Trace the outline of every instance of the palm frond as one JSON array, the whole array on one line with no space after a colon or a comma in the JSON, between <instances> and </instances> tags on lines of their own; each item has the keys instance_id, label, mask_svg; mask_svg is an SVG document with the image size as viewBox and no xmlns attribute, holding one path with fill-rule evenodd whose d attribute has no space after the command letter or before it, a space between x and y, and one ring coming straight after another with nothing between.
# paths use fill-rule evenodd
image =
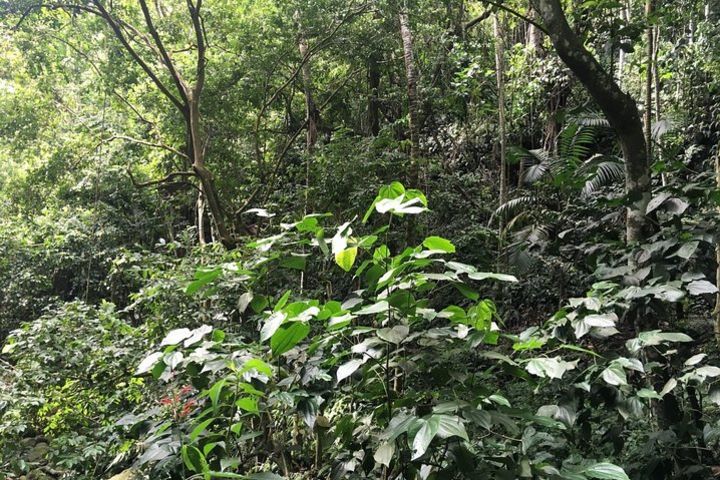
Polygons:
<instances>
[{"instance_id":1,"label":"palm frond","mask_svg":"<svg viewBox=\"0 0 720 480\"><path fill-rule=\"evenodd\" d=\"M576 116L571 118L570 120L581 125L591 127L611 127L605 116L600 112L588 111Z\"/></svg>"},{"instance_id":2,"label":"palm frond","mask_svg":"<svg viewBox=\"0 0 720 480\"><path fill-rule=\"evenodd\" d=\"M625 175L623 161L619 157L598 154L589 159L578 169L578 173L585 175L586 181L582 193L585 195L589 195L602 188L623 179Z\"/></svg>"},{"instance_id":3,"label":"palm frond","mask_svg":"<svg viewBox=\"0 0 720 480\"><path fill-rule=\"evenodd\" d=\"M522 196L511 199L498 207L492 214L488 224L492 224L496 217L507 218L511 219L515 217L525 209L538 203L538 199L534 196L526 195L527 196Z\"/></svg>"}]
</instances>

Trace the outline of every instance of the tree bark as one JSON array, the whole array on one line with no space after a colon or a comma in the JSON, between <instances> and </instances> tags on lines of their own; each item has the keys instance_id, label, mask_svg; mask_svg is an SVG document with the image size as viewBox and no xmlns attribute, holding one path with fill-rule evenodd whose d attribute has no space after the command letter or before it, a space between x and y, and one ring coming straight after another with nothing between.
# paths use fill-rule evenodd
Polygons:
<instances>
[{"instance_id":1,"label":"tree bark","mask_svg":"<svg viewBox=\"0 0 720 480\"><path fill-rule=\"evenodd\" d=\"M376 136L379 134L380 116L379 91L381 78L378 59L378 53L373 50L368 59L368 99L367 128L369 135Z\"/></svg>"},{"instance_id":2,"label":"tree bark","mask_svg":"<svg viewBox=\"0 0 720 480\"><path fill-rule=\"evenodd\" d=\"M493 14L493 28L495 44L496 81L497 89L498 129L499 140L498 142L499 164L499 206L504 205L507 201L508 194L506 156L506 123L505 100L505 80L504 76L505 64L505 55L503 33L503 27L498 13ZM499 220L500 235L502 239L505 224L505 219L501 217Z\"/></svg>"},{"instance_id":3,"label":"tree bark","mask_svg":"<svg viewBox=\"0 0 720 480\"><path fill-rule=\"evenodd\" d=\"M533 5L541 18L552 42L559 56L580 81L601 109L617 135L624 158L626 182L625 187L630 203L627 209L626 234L626 241L630 244L641 241L646 235L648 228L646 212L648 203L651 197L650 169L643 127L635 100L620 89L614 80L584 46L581 40L570 28L559 0L533 0Z\"/></svg>"},{"instance_id":4,"label":"tree bark","mask_svg":"<svg viewBox=\"0 0 720 480\"><path fill-rule=\"evenodd\" d=\"M309 48L300 19L299 11L295 11L295 15L298 31L298 48L302 59L309 58L302 65L301 70L301 74L305 99L307 128L306 141L306 148L308 153L313 153L315 146L317 142L318 134L319 112L315 103L312 90L312 80L310 59L308 55Z\"/></svg>"},{"instance_id":5,"label":"tree bark","mask_svg":"<svg viewBox=\"0 0 720 480\"><path fill-rule=\"evenodd\" d=\"M644 111L644 128L645 140L647 148L647 156L652 159L652 116L653 104L652 100L653 96L653 69L654 47L654 34L653 27L650 23L651 17L653 10L653 0L646 0L645 5L645 19L648 24L646 30L646 57L645 88Z\"/></svg>"},{"instance_id":6,"label":"tree bark","mask_svg":"<svg viewBox=\"0 0 720 480\"><path fill-rule=\"evenodd\" d=\"M720 345L720 291L716 295L716 302L714 312L714 331L718 345ZM720 235L715 239L716 267L716 286L720 286ZM720 187L720 143L717 144L715 158L715 166L716 184L719 189ZM720 215L720 206L717 210Z\"/></svg>"},{"instance_id":7,"label":"tree bark","mask_svg":"<svg viewBox=\"0 0 720 480\"><path fill-rule=\"evenodd\" d=\"M413 40L407 12L403 10L399 14L400 31L402 40L407 87L408 105L410 146L411 168L411 183L417 183L419 176L419 131L420 123L416 68L413 51Z\"/></svg>"}]
</instances>

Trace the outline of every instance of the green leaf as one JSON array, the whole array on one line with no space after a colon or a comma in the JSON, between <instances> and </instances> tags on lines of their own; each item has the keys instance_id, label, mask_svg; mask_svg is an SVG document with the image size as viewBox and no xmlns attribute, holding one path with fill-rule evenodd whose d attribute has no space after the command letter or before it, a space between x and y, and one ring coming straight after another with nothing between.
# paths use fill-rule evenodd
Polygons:
<instances>
[{"instance_id":1,"label":"green leaf","mask_svg":"<svg viewBox=\"0 0 720 480\"><path fill-rule=\"evenodd\" d=\"M357 315L370 315L384 312L388 310L389 306L388 302L383 300L371 305L362 308L354 313Z\"/></svg>"},{"instance_id":2,"label":"green leaf","mask_svg":"<svg viewBox=\"0 0 720 480\"><path fill-rule=\"evenodd\" d=\"M373 457L376 462L387 467L389 467L393 456L395 451L395 444L392 440L381 444L375 452Z\"/></svg>"},{"instance_id":3,"label":"green leaf","mask_svg":"<svg viewBox=\"0 0 720 480\"><path fill-rule=\"evenodd\" d=\"M339 382L350 376L359 368L363 365L362 360L354 359L347 362L339 367L336 374L337 380Z\"/></svg>"},{"instance_id":4,"label":"green leaf","mask_svg":"<svg viewBox=\"0 0 720 480\"><path fill-rule=\"evenodd\" d=\"M447 415L433 415L433 418L437 420L438 424L437 434L442 438L448 438L454 436L460 437L466 441L469 441L469 439L464 425L458 416Z\"/></svg>"},{"instance_id":5,"label":"green leaf","mask_svg":"<svg viewBox=\"0 0 720 480\"><path fill-rule=\"evenodd\" d=\"M182 328L178 329L175 329L168 332L161 342L159 346L169 346L176 345L192 335L191 329L186 328Z\"/></svg>"},{"instance_id":6,"label":"green leaf","mask_svg":"<svg viewBox=\"0 0 720 480\"><path fill-rule=\"evenodd\" d=\"M154 352L143 359L138 367L135 372L135 375L141 375L147 373L154 368L156 364L160 361L164 354L161 352Z\"/></svg>"},{"instance_id":7,"label":"green leaf","mask_svg":"<svg viewBox=\"0 0 720 480\"><path fill-rule=\"evenodd\" d=\"M211 423L217 419L215 418L211 418L202 422L193 429L189 435L189 439L194 442L198 438L200 434L202 434Z\"/></svg>"},{"instance_id":8,"label":"green leaf","mask_svg":"<svg viewBox=\"0 0 720 480\"><path fill-rule=\"evenodd\" d=\"M210 270L204 269L200 269L196 272L195 276L195 280L189 283L186 288L185 293L189 295L196 293L199 289L215 280L222 272L222 267L216 267Z\"/></svg>"},{"instance_id":9,"label":"green leaf","mask_svg":"<svg viewBox=\"0 0 720 480\"><path fill-rule=\"evenodd\" d=\"M610 480L630 480L624 470L620 467L610 463L597 463L585 469L582 473L592 478Z\"/></svg>"},{"instance_id":10,"label":"green leaf","mask_svg":"<svg viewBox=\"0 0 720 480\"><path fill-rule=\"evenodd\" d=\"M409 333L409 327L404 325L398 325L391 328L385 328L377 330L377 336L381 339L389 343L395 344L397 345L401 343L403 339L405 339Z\"/></svg>"},{"instance_id":11,"label":"green leaf","mask_svg":"<svg viewBox=\"0 0 720 480\"><path fill-rule=\"evenodd\" d=\"M219 398L226 381L225 379L221 379L212 386L208 392L208 395L211 401L213 408L217 408L218 402L219 402Z\"/></svg>"},{"instance_id":12,"label":"green leaf","mask_svg":"<svg viewBox=\"0 0 720 480\"><path fill-rule=\"evenodd\" d=\"M456 249L454 245L450 241L438 236L430 236L423 241L423 245L430 250L435 250L444 252L449 253L455 253Z\"/></svg>"},{"instance_id":13,"label":"green leaf","mask_svg":"<svg viewBox=\"0 0 720 480\"><path fill-rule=\"evenodd\" d=\"M280 355L291 349L307 336L310 332L310 328L307 324L300 322L291 322L278 329L271 339L271 348L273 355Z\"/></svg>"},{"instance_id":14,"label":"green leaf","mask_svg":"<svg viewBox=\"0 0 720 480\"><path fill-rule=\"evenodd\" d=\"M282 312L275 312L266 319L260 333L260 341L263 342L271 338L280 327L286 319L287 315Z\"/></svg>"},{"instance_id":15,"label":"green leaf","mask_svg":"<svg viewBox=\"0 0 720 480\"><path fill-rule=\"evenodd\" d=\"M242 410L252 413L256 413L259 411L257 401L255 398L249 397L242 397L235 402L235 405Z\"/></svg>"},{"instance_id":16,"label":"green leaf","mask_svg":"<svg viewBox=\"0 0 720 480\"><path fill-rule=\"evenodd\" d=\"M199 473L209 472L209 468L206 459L199 449L193 446L183 445L181 449L181 456L186 467L191 471Z\"/></svg>"},{"instance_id":17,"label":"green leaf","mask_svg":"<svg viewBox=\"0 0 720 480\"><path fill-rule=\"evenodd\" d=\"M278 301L275 306L273 310L274 311L276 312L281 310L287 303L292 292L288 289Z\"/></svg>"},{"instance_id":18,"label":"green leaf","mask_svg":"<svg viewBox=\"0 0 720 480\"><path fill-rule=\"evenodd\" d=\"M335 256L335 261L344 271L349 272L353 266L357 257L358 247L350 247L336 253Z\"/></svg>"},{"instance_id":19,"label":"green leaf","mask_svg":"<svg viewBox=\"0 0 720 480\"><path fill-rule=\"evenodd\" d=\"M500 281L517 283L519 281L515 276L506 274L493 273L489 272L472 272L467 274L469 278L475 280L479 280L492 279Z\"/></svg>"},{"instance_id":20,"label":"green leaf","mask_svg":"<svg viewBox=\"0 0 720 480\"><path fill-rule=\"evenodd\" d=\"M432 417L428 420L418 420L423 424L415 435L412 446L413 448L413 452L411 460L415 460L423 456L438 431L439 424L438 420Z\"/></svg>"},{"instance_id":21,"label":"green leaf","mask_svg":"<svg viewBox=\"0 0 720 480\"><path fill-rule=\"evenodd\" d=\"M696 280L689 283L686 288L691 295L714 294L718 292L718 288L713 284L706 280Z\"/></svg>"},{"instance_id":22,"label":"green leaf","mask_svg":"<svg viewBox=\"0 0 720 480\"><path fill-rule=\"evenodd\" d=\"M549 358L545 357L540 357L531 359L524 368L530 373L537 376L559 379L563 376L565 372L576 368L578 361L567 362L558 357Z\"/></svg>"},{"instance_id":23,"label":"green leaf","mask_svg":"<svg viewBox=\"0 0 720 480\"><path fill-rule=\"evenodd\" d=\"M605 382L611 385L616 386L627 385L627 378L624 369L619 364L613 363L602 372L602 377Z\"/></svg>"},{"instance_id":24,"label":"green leaf","mask_svg":"<svg viewBox=\"0 0 720 480\"><path fill-rule=\"evenodd\" d=\"M254 369L255 370L260 373L270 377L272 376L272 368L266 363L259 359L253 358L248 360L244 363L242 368L239 373L241 375Z\"/></svg>"}]
</instances>

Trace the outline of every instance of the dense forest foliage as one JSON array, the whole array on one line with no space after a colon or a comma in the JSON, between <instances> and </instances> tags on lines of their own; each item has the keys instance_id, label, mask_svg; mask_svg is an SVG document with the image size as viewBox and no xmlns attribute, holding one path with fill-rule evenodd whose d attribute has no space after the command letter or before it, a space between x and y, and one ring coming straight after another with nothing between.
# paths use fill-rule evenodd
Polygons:
<instances>
[{"instance_id":1,"label":"dense forest foliage","mask_svg":"<svg viewBox=\"0 0 720 480\"><path fill-rule=\"evenodd\" d=\"M708 479L720 476L720 244L716 225L720 211L720 0L0 0L0 479L306 479L440 480L445 479Z\"/></svg>"}]
</instances>

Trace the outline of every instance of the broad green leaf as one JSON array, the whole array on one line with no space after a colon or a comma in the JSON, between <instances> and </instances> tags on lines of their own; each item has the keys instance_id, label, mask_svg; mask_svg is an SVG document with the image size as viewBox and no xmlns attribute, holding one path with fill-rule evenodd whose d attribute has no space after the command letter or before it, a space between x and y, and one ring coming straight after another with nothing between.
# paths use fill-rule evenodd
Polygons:
<instances>
[{"instance_id":1,"label":"broad green leaf","mask_svg":"<svg viewBox=\"0 0 720 480\"><path fill-rule=\"evenodd\" d=\"M167 346L176 345L192 335L191 329L186 328L182 328L178 329L175 329L168 332L161 342L159 346Z\"/></svg>"},{"instance_id":2,"label":"broad green leaf","mask_svg":"<svg viewBox=\"0 0 720 480\"><path fill-rule=\"evenodd\" d=\"M235 402L235 405L242 410L252 413L256 413L259 411L257 401L255 398L249 397L242 397Z\"/></svg>"},{"instance_id":3,"label":"broad green leaf","mask_svg":"<svg viewBox=\"0 0 720 480\"><path fill-rule=\"evenodd\" d=\"M696 369L694 373L702 377L715 377L720 376L720 368L713 366L704 366Z\"/></svg>"},{"instance_id":4,"label":"broad green leaf","mask_svg":"<svg viewBox=\"0 0 720 480\"><path fill-rule=\"evenodd\" d=\"M670 392L678 385L678 381L674 378L670 378L666 383L662 389L659 394L660 397L663 397Z\"/></svg>"},{"instance_id":5,"label":"broad green leaf","mask_svg":"<svg viewBox=\"0 0 720 480\"><path fill-rule=\"evenodd\" d=\"M271 348L273 355L280 355L291 349L307 336L310 331L310 327L306 324L302 322L291 322L279 328L271 338Z\"/></svg>"},{"instance_id":6,"label":"broad green leaf","mask_svg":"<svg viewBox=\"0 0 720 480\"><path fill-rule=\"evenodd\" d=\"M479 280L492 279L505 282L513 282L515 283L519 281L515 276L506 274L495 273L489 272L472 272L467 274L470 279L481 281Z\"/></svg>"},{"instance_id":7,"label":"broad green leaf","mask_svg":"<svg viewBox=\"0 0 720 480\"><path fill-rule=\"evenodd\" d=\"M260 333L260 341L263 342L271 338L286 319L287 315L282 312L275 312L266 319Z\"/></svg>"},{"instance_id":8,"label":"broad green leaf","mask_svg":"<svg viewBox=\"0 0 720 480\"><path fill-rule=\"evenodd\" d=\"M449 253L455 253L456 250L454 245L450 241L438 236L430 236L423 241L423 245L430 250L435 250L444 252Z\"/></svg>"},{"instance_id":9,"label":"broad green leaf","mask_svg":"<svg viewBox=\"0 0 720 480\"><path fill-rule=\"evenodd\" d=\"M583 318L583 320L588 326L601 328L610 327L614 327L618 320L618 316L614 313L609 313L605 314L598 314L588 315Z\"/></svg>"},{"instance_id":10,"label":"broad green leaf","mask_svg":"<svg viewBox=\"0 0 720 480\"><path fill-rule=\"evenodd\" d=\"M686 288L691 295L714 294L718 292L718 288L713 284L706 280L696 280L689 283Z\"/></svg>"},{"instance_id":11,"label":"broad green leaf","mask_svg":"<svg viewBox=\"0 0 720 480\"><path fill-rule=\"evenodd\" d=\"M199 289L208 284L214 281L222 272L222 267L216 267L209 270L198 270L195 275L195 280L189 283L186 288L185 292L189 295L196 293Z\"/></svg>"},{"instance_id":12,"label":"broad green leaf","mask_svg":"<svg viewBox=\"0 0 720 480\"><path fill-rule=\"evenodd\" d=\"M611 385L616 386L627 385L627 377L623 367L616 363L613 363L605 369L602 373L602 377L605 382Z\"/></svg>"},{"instance_id":13,"label":"broad green leaf","mask_svg":"<svg viewBox=\"0 0 720 480\"><path fill-rule=\"evenodd\" d=\"M217 407L222 390L226 382L226 379L221 379L212 386L208 392L208 397L210 398L213 408Z\"/></svg>"},{"instance_id":14,"label":"broad green leaf","mask_svg":"<svg viewBox=\"0 0 720 480\"><path fill-rule=\"evenodd\" d=\"M362 360L354 359L347 362L339 367L336 374L337 380L339 382L350 376L359 368L363 365Z\"/></svg>"},{"instance_id":15,"label":"broad green leaf","mask_svg":"<svg viewBox=\"0 0 720 480\"><path fill-rule=\"evenodd\" d=\"M389 441L381 444L375 452L373 457L376 462L387 467L389 467L393 456L395 451L395 445L394 441Z\"/></svg>"},{"instance_id":16,"label":"broad green leaf","mask_svg":"<svg viewBox=\"0 0 720 480\"><path fill-rule=\"evenodd\" d=\"M335 261L344 271L349 272L353 266L357 257L358 247L350 247L336 253L335 256Z\"/></svg>"},{"instance_id":17,"label":"broad green leaf","mask_svg":"<svg viewBox=\"0 0 720 480\"><path fill-rule=\"evenodd\" d=\"M388 302L383 300L371 305L362 308L354 313L357 315L370 315L384 312L388 310L389 306Z\"/></svg>"},{"instance_id":18,"label":"broad green leaf","mask_svg":"<svg viewBox=\"0 0 720 480\"><path fill-rule=\"evenodd\" d=\"M684 363L685 366L693 366L701 362L707 355L705 353L701 353L693 356L686 360Z\"/></svg>"},{"instance_id":19,"label":"broad green leaf","mask_svg":"<svg viewBox=\"0 0 720 480\"><path fill-rule=\"evenodd\" d=\"M248 360L244 363L242 368L239 373L243 374L250 371L254 369L260 373L270 377L272 376L272 368L266 363L259 359L253 358Z\"/></svg>"},{"instance_id":20,"label":"broad green leaf","mask_svg":"<svg viewBox=\"0 0 720 480\"><path fill-rule=\"evenodd\" d=\"M525 367L528 372L537 376L558 379L562 378L565 372L576 368L578 361L567 362L558 357L549 358L545 357L537 357L529 360Z\"/></svg>"},{"instance_id":21,"label":"broad green leaf","mask_svg":"<svg viewBox=\"0 0 720 480\"><path fill-rule=\"evenodd\" d=\"M164 355L162 352L154 352L143 359L135 372L135 375L141 375L146 373L153 369L153 368Z\"/></svg>"},{"instance_id":22,"label":"broad green leaf","mask_svg":"<svg viewBox=\"0 0 720 480\"><path fill-rule=\"evenodd\" d=\"M377 336L381 339L389 343L396 344L396 345L401 343L403 339L405 339L409 333L409 327L404 325L398 325L391 328L385 328L377 330Z\"/></svg>"},{"instance_id":23,"label":"broad green leaf","mask_svg":"<svg viewBox=\"0 0 720 480\"><path fill-rule=\"evenodd\" d=\"M280 311L287 303L289 299L292 292L289 290L282 295L276 304L273 309L274 312Z\"/></svg>"},{"instance_id":24,"label":"broad green leaf","mask_svg":"<svg viewBox=\"0 0 720 480\"><path fill-rule=\"evenodd\" d=\"M443 438L448 438L454 436L460 437L466 441L469 441L469 439L464 425L458 416L447 415L433 415L430 419L434 419L438 422L437 435Z\"/></svg>"},{"instance_id":25,"label":"broad green leaf","mask_svg":"<svg viewBox=\"0 0 720 480\"><path fill-rule=\"evenodd\" d=\"M654 399L660 399L662 398L658 393L651 389L645 388L638 390L637 395L637 396L641 398Z\"/></svg>"},{"instance_id":26,"label":"broad green leaf","mask_svg":"<svg viewBox=\"0 0 720 480\"><path fill-rule=\"evenodd\" d=\"M611 480L630 480L623 469L620 467L610 463L597 463L585 469L582 473L589 477L598 479Z\"/></svg>"},{"instance_id":27,"label":"broad green leaf","mask_svg":"<svg viewBox=\"0 0 720 480\"><path fill-rule=\"evenodd\" d=\"M419 420L422 422L422 426L415 435L412 446L413 447L412 460L415 460L424 455L433 439L437 433L439 424L440 423L432 418L428 420Z\"/></svg>"}]
</instances>

